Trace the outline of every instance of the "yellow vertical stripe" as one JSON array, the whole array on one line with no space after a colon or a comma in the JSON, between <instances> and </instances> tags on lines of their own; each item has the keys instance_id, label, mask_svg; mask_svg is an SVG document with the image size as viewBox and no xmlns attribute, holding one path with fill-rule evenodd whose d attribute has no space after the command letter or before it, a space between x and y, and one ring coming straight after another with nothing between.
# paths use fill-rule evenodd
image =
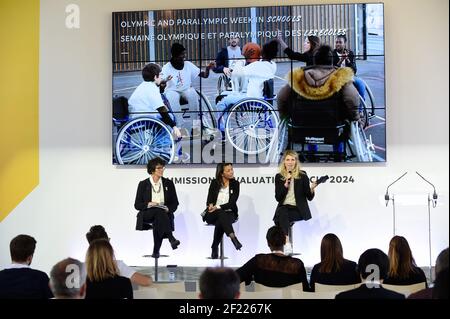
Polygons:
<instances>
[{"instance_id":1,"label":"yellow vertical stripe","mask_svg":"<svg viewBox=\"0 0 450 319\"><path fill-rule=\"evenodd\" d=\"M39 0L0 0L0 37L1 41L0 56L0 207L0 222L39 184L39 138L38 131L39 49L39 20L40 4Z\"/></svg>"}]
</instances>

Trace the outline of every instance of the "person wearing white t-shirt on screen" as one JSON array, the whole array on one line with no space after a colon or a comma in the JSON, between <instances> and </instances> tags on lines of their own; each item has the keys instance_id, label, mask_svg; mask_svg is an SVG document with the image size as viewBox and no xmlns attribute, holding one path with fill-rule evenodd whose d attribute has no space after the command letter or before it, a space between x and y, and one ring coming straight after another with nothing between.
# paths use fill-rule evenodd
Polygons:
<instances>
[{"instance_id":1,"label":"person wearing white t-shirt on screen","mask_svg":"<svg viewBox=\"0 0 450 319\"><path fill-rule=\"evenodd\" d=\"M167 108L162 99L159 86L163 86L166 82L161 79L160 72L161 74L161 68L158 64L150 63L143 68L142 72L143 82L137 87L128 100L128 110L131 118L135 118L143 116L148 116L157 118L161 118L162 121L173 129L173 133L177 138L181 138L181 133L175 122L170 116Z\"/></svg>"},{"instance_id":2,"label":"person wearing white t-shirt on screen","mask_svg":"<svg viewBox=\"0 0 450 319\"><path fill-rule=\"evenodd\" d=\"M173 111L177 112L181 110L180 99L182 97L187 100L192 110L198 110L199 104L199 98L197 93L192 86L192 81L196 79L199 76L203 78L208 78L210 69L211 69L215 66L215 62L210 62L206 67L205 71L201 71L198 67L189 61L185 61L186 57L186 50L182 44L178 43L173 43L171 49L171 60L163 66L162 71L163 75L167 80L167 85L164 92L168 100Z\"/></svg>"},{"instance_id":3,"label":"person wearing white t-shirt on screen","mask_svg":"<svg viewBox=\"0 0 450 319\"><path fill-rule=\"evenodd\" d=\"M142 274L136 271L132 268L128 266L121 260L116 260L116 264L119 271L119 275L130 279L132 283L136 284L140 286L150 286L153 282L151 277ZM90 245L94 240L102 239L109 240L110 239L104 227L100 225L95 225L90 228L89 233L86 233L86 237Z\"/></svg>"}]
</instances>

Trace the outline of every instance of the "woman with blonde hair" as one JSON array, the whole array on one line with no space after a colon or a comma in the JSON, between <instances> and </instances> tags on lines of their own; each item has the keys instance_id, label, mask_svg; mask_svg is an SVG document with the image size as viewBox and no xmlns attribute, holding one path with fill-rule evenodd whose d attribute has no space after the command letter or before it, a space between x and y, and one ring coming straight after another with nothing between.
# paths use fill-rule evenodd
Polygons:
<instances>
[{"instance_id":1,"label":"woman with blonde hair","mask_svg":"<svg viewBox=\"0 0 450 319\"><path fill-rule=\"evenodd\" d=\"M275 198L279 202L273 219L276 225L281 227L285 233L286 237L286 243L290 242L288 236L290 223L294 221L305 220L309 220L311 215L307 200L311 201L314 197L314 190L317 185L314 180L310 187L310 181L305 171L301 170L297 152L290 150L286 150L283 155L279 168L279 172L275 177Z\"/></svg>"},{"instance_id":2,"label":"woman with blonde hair","mask_svg":"<svg viewBox=\"0 0 450 319\"><path fill-rule=\"evenodd\" d=\"M86 256L86 269L87 273L86 284L86 299L133 299L133 292L130 279L120 276L119 275L119 271L115 261L114 252L112 247L108 240L103 239L93 240L89 247Z\"/></svg>"},{"instance_id":3,"label":"woman with blonde hair","mask_svg":"<svg viewBox=\"0 0 450 319\"><path fill-rule=\"evenodd\" d=\"M424 282L426 283L426 276L421 268L417 267L407 240L401 236L394 236L390 241L388 254L389 258L389 269L387 277L384 281L383 284L400 285L409 285Z\"/></svg>"}]
</instances>

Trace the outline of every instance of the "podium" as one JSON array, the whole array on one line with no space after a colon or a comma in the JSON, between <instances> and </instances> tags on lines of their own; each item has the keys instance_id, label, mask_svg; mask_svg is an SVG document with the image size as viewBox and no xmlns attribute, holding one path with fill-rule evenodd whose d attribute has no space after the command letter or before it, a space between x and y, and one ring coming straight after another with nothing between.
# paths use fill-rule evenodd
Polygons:
<instances>
[{"instance_id":1,"label":"podium","mask_svg":"<svg viewBox=\"0 0 450 319\"><path fill-rule=\"evenodd\" d=\"M425 204L425 199L427 202L428 232L428 239L429 261L429 269L430 281L432 278L432 257L431 234L431 208L436 208L438 196L435 188L433 184L426 179L419 173L416 170L416 174L421 177L424 181L433 187L433 193L406 194L395 194L389 195L388 191L390 186L394 184L402 178L408 173L406 172L387 187L386 192L384 196L386 203L386 207L388 207L390 201L392 206L393 232L393 236L395 236L397 231L396 224L396 207L399 203L399 198L403 201L402 205L409 206L421 206Z\"/></svg>"}]
</instances>

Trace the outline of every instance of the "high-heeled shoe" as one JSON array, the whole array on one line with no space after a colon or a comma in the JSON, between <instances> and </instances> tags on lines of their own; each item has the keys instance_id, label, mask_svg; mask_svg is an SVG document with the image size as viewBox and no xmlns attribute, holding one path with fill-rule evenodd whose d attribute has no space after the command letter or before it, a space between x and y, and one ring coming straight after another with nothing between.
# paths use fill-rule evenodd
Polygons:
<instances>
[{"instance_id":1,"label":"high-heeled shoe","mask_svg":"<svg viewBox=\"0 0 450 319\"><path fill-rule=\"evenodd\" d=\"M218 247L214 247L216 248L212 248L211 259L217 259L219 258Z\"/></svg>"},{"instance_id":2,"label":"high-heeled shoe","mask_svg":"<svg viewBox=\"0 0 450 319\"><path fill-rule=\"evenodd\" d=\"M170 242L171 246L173 250L177 249L180 244L180 241L173 237L172 241L171 239Z\"/></svg>"},{"instance_id":3,"label":"high-heeled shoe","mask_svg":"<svg viewBox=\"0 0 450 319\"><path fill-rule=\"evenodd\" d=\"M242 247L242 245L237 238L238 237L232 237L231 240L236 249L236 250L240 250Z\"/></svg>"}]
</instances>

